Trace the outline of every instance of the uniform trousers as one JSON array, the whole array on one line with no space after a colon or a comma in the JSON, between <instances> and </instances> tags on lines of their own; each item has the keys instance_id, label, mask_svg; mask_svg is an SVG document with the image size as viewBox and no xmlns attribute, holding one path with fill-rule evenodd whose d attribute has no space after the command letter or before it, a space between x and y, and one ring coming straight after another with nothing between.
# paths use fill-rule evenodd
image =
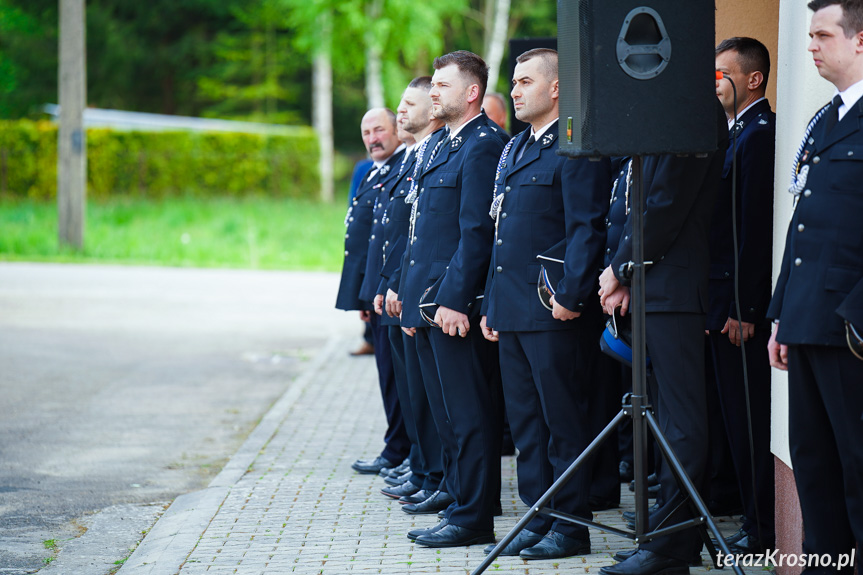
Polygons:
<instances>
[{"instance_id":1,"label":"uniform trousers","mask_svg":"<svg viewBox=\"0 0 863 575\"><path fill-rule=\"evenodd\" d=\"M804 553L829 554L835 562L838 555L851 553L856 543L863 541L863 421L863 362L855 358L847 348L810 345L790 345L788 353L789 395L789 425L791 456L804 525ZM807 568L804 573L836 573L836 568ZM843 571L852 573L855 566L850 566Z\"/></svg>"},{"instance_id":2,"label":"uniform trousers","mask_svg":"<svg viewBox=\"0 0 863 575\"><path fill-rule=\"evenodd\" d=\"M394 463L401 463L409 454L411 445L405 427L398 396L395 379L391 349L387 326L382 326L378 315L372 311L369 323L374 341L374 353L378 372L380 389L385 413L388 425L384 438L385 446L381 456Z\"/></svg>"},{"instance_id":3,"label":"uniform trousers","mask_svg":"<svg viewBox=\"0 0 863 575\"><path fill-rule=\"evenodd\" d=\"M445 335L439 328L417 328L416 345L431 410L442 443L446 491L456 500L447 510L447 520L454 525L477 530L493 530L493 511L500 499L500 454L502 431L499 403L501 399L497 362L497 348L483 338L477 321L473 321L466 337Z\"/></svg>"},{"instance_id":4,"label":"uniform trousers","mask_svg":"<svg viewBox=\"0 0 863 575\"><path fill-rule=\"evenodd\" d=\"M768 356L765 351L770 335L769 329L756 328L755 335L745 345L749 392L749 405L752 416L752 449L750 449L749 424L747 420L747 396L743 378L743 364L740 348L730 342L727 335L712 331L709 336L712 363L727 438L739 485L739 489L746 519L741 528L757 537L768 548L772 548L775 541L775 492L774 461L770 448L770 418L766 416L771 411L771 376ZM753 488L753 471L751 463L753 458L755 463Z\"/></svg>"},{"instance_id":5,"label":"uniform trousers","mask_svg":"<svg viewBox=\"0 0 863 575\"><path fill-rule=\"evenodd\" d=\"M647 350L652 362L653 374L651 396L658 424L669 445L699 493L703 492L707 458L708 436L704 355L704 315L692 313L654 313L646 313L645 329ZM650 515L650 528L655 529L662 523L668 525L690 519L692 514L688 504L680 505L686 495L679 487L669 464L664 461L660 471L661 501L659 509ZM658 538L639 546L657 554L689 562L699 555L702 543L699 533L693 528Z\"/></svg>"},{"instance_id":6,"label":"uniform trousers","mask_svg":"<svg viewBox=\"0 0 863 575\"><path fill-rule=\"evenodd\" d=\"M592 441L591 408L589 401L592 390L605 384L594 377L599 356L598 334L578 329L569 330L524 332L499 332L500 360L505 402L515 445L518 449L517 467L519 494L525 504L532 507ZM592 516L588 502L594 461L588 460L553 498L550 505L553 509L590 520ZM574 538L589 541L588 528L559 520L540 513L525 528L542 534L552 530Z\"/></svg>"}]
</instances>

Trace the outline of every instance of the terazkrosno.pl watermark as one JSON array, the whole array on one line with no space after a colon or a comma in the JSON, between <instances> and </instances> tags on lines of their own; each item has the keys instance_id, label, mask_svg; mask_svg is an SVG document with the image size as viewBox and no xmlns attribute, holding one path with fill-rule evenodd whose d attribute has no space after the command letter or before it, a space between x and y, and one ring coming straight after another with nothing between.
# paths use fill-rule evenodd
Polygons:
<instances>
[{"instance_id":1,"label":"terazkrosno.pl watermark","mask_svg":"<svg viewBox=\"0 0 863 575\"><path fill-rule=\"evenodd\" d=\"M855 557L856 549L847 554L842 554L834 559L831 555L780 553L775 549L761 553L739 554L726 555L719 551L717 559L718 567L730 567L736 564L742 567L762 567L771 568L787 566L792 567L826 567L839 570L855 566Z\"/></svg>"}]
</instances>

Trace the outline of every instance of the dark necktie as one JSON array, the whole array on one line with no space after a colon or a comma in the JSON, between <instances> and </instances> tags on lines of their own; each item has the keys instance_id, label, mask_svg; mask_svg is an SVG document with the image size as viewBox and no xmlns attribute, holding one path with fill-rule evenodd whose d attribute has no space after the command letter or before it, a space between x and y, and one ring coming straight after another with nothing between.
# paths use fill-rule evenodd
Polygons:
<instances>
[{"instance_id":1,"label":"dark necktie","mask_svg":"<svg viewBox=\"0 0 863 575\"><path fill-rule=\"evenodd\" d=\"M518 161L520 162L525 154L531 147L536 141L534 135L531 135L523 147L519 155Z\"/></svg>"},{"instance_id":2,"label":"dark necktie","mask_svg":"<svg viewBox=\"0 0 863 575\"><path fill-rule=\"evenodd\" d=\"M832 99L832 104L826 115L825 134L829 134L838 122L839 118L839 108L843 103L841 98L838 94Z\"/></svg>"}]
</instances>

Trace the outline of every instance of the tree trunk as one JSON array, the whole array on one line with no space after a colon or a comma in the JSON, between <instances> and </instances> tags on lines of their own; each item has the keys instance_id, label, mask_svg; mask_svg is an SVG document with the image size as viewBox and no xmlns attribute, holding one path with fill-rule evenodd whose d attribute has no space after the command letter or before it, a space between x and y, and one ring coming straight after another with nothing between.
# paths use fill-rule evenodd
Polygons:
<instances>
[{"instance_id":1,"label":"tree trunk","mask_svg":"<svg viewBox=\"0 0 863 575\"><path fill-rule=\"evenodd\" d=\"M488 91L496 91L500 70L508 34L508 29L510 5L510 0L496 0L494 3L494 19L492 29L489 34L489 38L488 49L486 61L489 67Z\"/></svg>"},{"instance_id":2,"label":"tree trunk","mask_svg":"<svg viewBox=\"0 0 863 575\"><path fill-rule=\"evenodd\" d=\"M334 199L334 181L333 177L334 161L333 112L333 78L330 46L332 38L332 26L327 14L321 16L322 29L322 37L326 39L315 54L313 61L313 126L318 136L320 148L320 158L319 165L320 169L321 189L320 196L322 200L328 203L332 203Z\"/></svg>"},{"instance_id":3,"label":"tree trunk","mask_svg":"<svg viewBox=\"0 0 863 575\"><path fill-rule=\"evenodd\" d=\"M372 0L367 9L367 18L368 26L365 36L366 50L366 65L365 72L366 90L369 108L380 108L385 106L382 67L382 51L374 32L374 24L381 16L383 8L383 0Z\"/></svg>"}]
</instances>

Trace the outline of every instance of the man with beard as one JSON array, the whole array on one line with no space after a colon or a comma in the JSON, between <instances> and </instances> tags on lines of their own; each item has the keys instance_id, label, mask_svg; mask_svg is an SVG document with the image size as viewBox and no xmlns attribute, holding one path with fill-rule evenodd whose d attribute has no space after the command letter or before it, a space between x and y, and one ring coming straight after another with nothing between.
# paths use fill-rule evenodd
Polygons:
<instances>
[{"instance_id":1,"label":"man with beard","mask_svg":"<svg viewBox=\"0 0 863 575\"><path fill-rule=\"evenodd\" d=\"M444 124L432 117L432 105L428 94L431 84L431 76L423 76L413 79L404 93L398 108L399 132L414 142L408 149L397 178L388 185L386 205L382 220L382 254L385 262L380 273L374 310L381 315L381 324L388 326L400 403L411 445L410 462L408 475L387 483L396 483L380 490L384 495L395 498L406 504L422 502L440 489L443 478L443 466L440 441L429 407L414 341L402 332L399 321L401 306L397 292L401 271L400 266L407 243L411 206L406 201L418 171L418 155L432 136Z\"/></svg>"},{"instance_id":2,"label":"man with beard","mask_svg":"<svg viewBox=\"0 0 863 575\"><path fill-rule=\"evenodd\" d=\"M442 523L416 536L416 542L427 547L449 547L493 542L493 514L499 502L501 421L498 413L500 400L495 377L497 363L496 350L480 335L477 298L482 292L490 257L493 226L488 210L495 170L504 143L498 128L480 111L489 69L481 58L467 51L458 51L436 58L430 94L435 118L445 122L449 132L424 157L412 218L413 231L404 260L399 294L402 298L402 329L414 336L433 417L443 446L447 496L437 493L416 507L430 509L449 505ZM419 305L424 293L432 285L437 292L428 297L437 307L433 314L433 328L421 317Z\"/></svg>"}]
</instances>

